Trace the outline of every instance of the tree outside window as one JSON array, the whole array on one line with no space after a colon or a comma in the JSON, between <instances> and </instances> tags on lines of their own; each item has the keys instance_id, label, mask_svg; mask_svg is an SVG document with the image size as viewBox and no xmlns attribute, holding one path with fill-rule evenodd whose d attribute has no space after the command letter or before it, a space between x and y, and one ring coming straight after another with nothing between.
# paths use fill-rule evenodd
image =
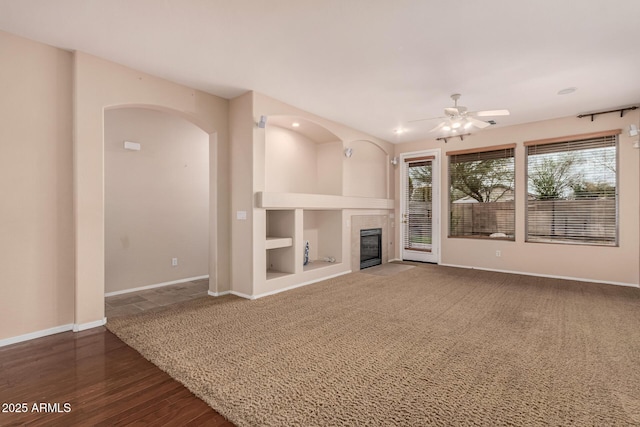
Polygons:
<instances>
[{"instance_id":1,"label":"tree outside window","mask_svg":"<svg viewBox=\"0 0 640 427\"><path fill-rule=\"evenodd\" d=\"M525 143L527 150L528 191L530 196L527 201L527 241L534 242L611 245L617 245L617 206L616 199L617 177L616 169L617 153L617 135L613 135L546 143Z\"/></svg>"},{"instance_id":2,"label":"tree outside window","mask_svg":"<svg viewBox=\"0 0 640 427\"><path fill-rule=\"evenodd\" d=\"M450 207L449 237L496 238L513 240L515 233L515 207L514 203L515 191L514 145L498 147L489 147L478 151L470 152L466 151L447 153L449 157Z\"/></svg>"}]
</instances>

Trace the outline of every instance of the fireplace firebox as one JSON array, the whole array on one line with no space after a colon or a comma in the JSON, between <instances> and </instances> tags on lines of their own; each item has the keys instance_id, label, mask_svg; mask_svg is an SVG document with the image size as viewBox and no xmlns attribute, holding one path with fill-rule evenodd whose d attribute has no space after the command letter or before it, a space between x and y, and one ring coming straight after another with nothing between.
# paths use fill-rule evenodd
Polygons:
<instances>
[{"instance_id":1,"label":"fireplace firebox","mask_svg":"<svg viewBox=\"0 0 640 427\"><path fill-rule=\"evenodd\" d=\"M375 229L364 229L360 231L360 269L362 269L382 264L382 249L381 244L382 230L380 227Z\"/></svg>"}]
</instances>

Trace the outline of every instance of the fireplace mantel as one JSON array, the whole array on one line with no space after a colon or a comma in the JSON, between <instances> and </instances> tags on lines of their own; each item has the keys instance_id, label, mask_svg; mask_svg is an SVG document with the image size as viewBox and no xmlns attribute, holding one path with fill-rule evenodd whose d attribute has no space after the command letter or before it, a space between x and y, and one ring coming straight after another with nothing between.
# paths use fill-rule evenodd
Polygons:
<instances>
[{"instance_id":1,"label":"fireplace mantel","mask_svg":"<svg viewBox=\"0 0 640 427\"><path fill-rule=\"evenodd\" d=\"M384 199L360 197L354 197L334 195L295 193L256 192L256 205L258 208L273 209L294 209L298 208L305 209L394 209L394 199Z\"/></svg>"}]
</instances>

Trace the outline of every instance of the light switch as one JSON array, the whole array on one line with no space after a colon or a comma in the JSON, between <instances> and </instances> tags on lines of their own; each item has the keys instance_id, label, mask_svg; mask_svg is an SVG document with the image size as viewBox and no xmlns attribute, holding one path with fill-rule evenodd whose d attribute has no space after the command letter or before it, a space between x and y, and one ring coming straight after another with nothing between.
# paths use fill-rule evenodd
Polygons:
<instances>
[{"instance_id":1,"label":"light switch","mask_svg":"<svg viewBox=\"0 0 640 427\"><path fill-rule=\"evenodd\" d=\"M237 220L246 220L247 218L247 212L245 211L237 211Z\"/></svg>"}]
</instances>

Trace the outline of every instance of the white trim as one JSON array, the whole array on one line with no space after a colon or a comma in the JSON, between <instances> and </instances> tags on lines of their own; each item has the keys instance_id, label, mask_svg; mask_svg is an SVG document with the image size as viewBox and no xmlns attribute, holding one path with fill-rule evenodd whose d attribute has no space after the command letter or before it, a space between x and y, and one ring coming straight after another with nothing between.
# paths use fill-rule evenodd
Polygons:
<instances>
[{"instance_id":1,"label":"white trim","mask_svg":"<svg viewBox=\"0 0 640 427\"><path fill-rule=\"evenodd\" d=\"M129 293L145 290L161 287L198 280L208 279L210 275L205 275L188 278L180 279L172 281L155 284L124 290L105 293L105 297L109 297Z\"/></svg>"},{"instance_id":2,"label":"white trim","mask_svg":"<svg viewBox=\"0 0 640 427\"><path fill-rule=\"evenodd\" d=\"M441 257L441 223L440 219L441 215L442 197L441 191L442 167L442 150L439 148L401 153L400 156L401 167L399 168L400 180L400 196L399 219L397 231L399 253L402 259L406 259L410 261L435 263L440 264L442 260ZM404 229L402 221L402 216L405 211L407 200L405 200L406 188L405 176L408 165L405 159L417 156L433 156L432 169L432 252L428 253L424 252L412 251L404 249ZM407 254L413 256L405 257Z\"/></svg>"},{"instance_id":3,"label":"white trim","mask_svg":"<svg viewBox=\"0 0 640 427\"><path fill-rule=\"evenodd\" d=\"M98 327L103 326L107 323L107 318L105 317L101 320L99 320L91 322L80 324L74 324L73 326L73 330L74 332L78 332Z\"/></svg>"},{"instance_id":4,"label":"white trim","mask_svg":"<svg viewBox=\"0 0 640 427\"><path fill-rule=\"evenodd\" d=\"M256 298L250 295L246 294L245 294L235 291L229 291L230 294L246 299L252 300Z\"/></svg>"},{"instance_id":5,"label":"white trim","mask_svg":"<svg viewBox=\"0 0 640 427\"><path fill-rule=\"evenodd\" d=\"M388 260L389 264L391 262L400 262L403 260L399 258L395 258L394 259L390 259Z\"/></svg>"},{"instance_id":6,"label":"white trim","mask_svg":"<svg viewBox=\"0 0 640 427\"><path fill-rule=\"evenodd\" d=\"M552 275L518 271L495 269L472 266L468 266L452 264L439 264L443 266L470 269L475 269L479 270L524 275L529 276L559 279L595 283L606 284L629 287L640 288L639 284L612 281L598 280L588 278L584 278L565 276Z\"/></svg>"},{"instance_id":7,"label":"white trim","mask_svg":"<svg viewBox=\"0 0 640 427\"><path fill-rule=\"evenodd\" d=\"M327 276L317 279L312 280L294 285L288 287L267 292L262 294L256 295L251 296L251 299L256 299L276 294L304 286L323 281L340 276L351 273L353 271L350 270L346 271Z\"/></svg>"},{"instance_id":8,"label":"white trim","mask_svg":"<svg viewBox=\"0 0 640 427\"><path fill-rule=\"evenodd\" d=\"M213 292L209 290L208 293L209 296L216 297L227 295L231 293L231 291L215 292Z\"/></svg>"},{"instance_id":9,"label":"white trim","mask_svg":"<svg viewBox=\"0 0 640 427\"><path fill-rule=\"evenodd\" d=\"M351 273L353 271L349 270L348 271L342 272L316 279L294 285L284 288L271 291L256 295L249 295L234 291L229 291L230 294L238 296L246 299L253 300L287 291L304 286L319 282Z\"/></svg>"},{"instance_id":10,"label":"white trim","mask_svg":"<svg viewBox=\"0 0 640 427\"><path fill-rule=\"evenodd\" d=\"M0 347L14 344L39 338L59 333L70 331L73 329L74 324L67 324L51 328L33 332L13 337L2 339L0 341Z\"/></svg>"}]
</instances>

